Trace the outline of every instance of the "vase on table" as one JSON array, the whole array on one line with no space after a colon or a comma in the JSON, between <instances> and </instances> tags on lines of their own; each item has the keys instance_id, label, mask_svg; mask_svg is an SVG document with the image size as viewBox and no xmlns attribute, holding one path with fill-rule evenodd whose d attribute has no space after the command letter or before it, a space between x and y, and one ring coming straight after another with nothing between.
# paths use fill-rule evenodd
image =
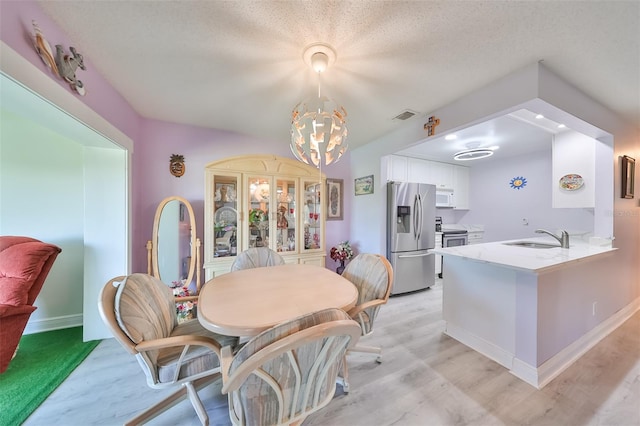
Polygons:
<instances>
[{"instance_id":1,"label":"vase on table","mask_svg":"<svg viewBox=\"0 0 640 426\"><path fill-rule=\"evenodd\" d=\"M343 272L345 268L345 262L344 260L340 260L340 266L337 267L336 272L341 275Z\"/></svg>"}]
</instances>

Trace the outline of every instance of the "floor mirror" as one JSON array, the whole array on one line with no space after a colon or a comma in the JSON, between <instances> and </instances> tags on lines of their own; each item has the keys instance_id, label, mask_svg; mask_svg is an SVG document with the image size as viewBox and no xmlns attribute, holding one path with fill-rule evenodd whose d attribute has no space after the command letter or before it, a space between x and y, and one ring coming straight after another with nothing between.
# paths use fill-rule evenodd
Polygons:
<instances>
[{"instance_id":1,"label":"floor mirror","mask_svg":"<svg viewBox=\"0 0 640 426\"><path fill-rule=\"evenodd\" d=\"M148 273L159 279L172 288L176 297L176 302L183 303L197 300L201 282L200 253L201 242L196 236L196 225L194 212L190 203L184 198L177 196L170 196L161 201L157 207L154 219L152 240L147 242L147 261Z\"/></svg>"}]
</instances>

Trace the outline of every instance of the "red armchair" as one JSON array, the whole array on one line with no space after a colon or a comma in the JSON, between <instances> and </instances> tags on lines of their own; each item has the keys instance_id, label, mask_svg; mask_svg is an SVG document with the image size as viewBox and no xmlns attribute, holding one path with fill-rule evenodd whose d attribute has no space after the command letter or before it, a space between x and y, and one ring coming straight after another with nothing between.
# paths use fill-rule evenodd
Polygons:
<instances>
[{"instance_id":1,"label":"red armchair","mask_svg":"<svg viewBox=\"0 0 640 426\"><path fill-rule=\"evenodd\" d=\"M6 370L15 352L30 315L37 309L33 304L56 258L61 251L59 247L29 237L13 236L0 236L0 374Z\"/></svg>"}]
</instances>

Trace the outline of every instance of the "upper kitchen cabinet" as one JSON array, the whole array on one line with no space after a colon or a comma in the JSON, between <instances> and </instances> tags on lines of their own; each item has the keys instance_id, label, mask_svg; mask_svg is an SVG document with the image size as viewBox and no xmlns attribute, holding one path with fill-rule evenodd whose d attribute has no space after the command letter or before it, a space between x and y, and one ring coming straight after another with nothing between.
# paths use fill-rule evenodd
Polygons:
<instances>
[{"instance_id":1,"label":"upper kitchen cabinet","mask_svg":"<svg viewBox=\"0 0 640 426\"><path fill-rule=\"evenodd\" d=\"M453 184L454 194L454 201L455 209L463 210L467 210L470 208L469 203L469 168L461 166L453 166L454 168Z\"/></svg>"},{"instance_id":2,"label":"upper kitchen cabinet","mask_svg":"<svg viewBox=\"0 0 640 426\"><path fill-rule=\"evenodd\" d=\"M391 155L387 157L387 180L392 181L405 182L409 181L408 178L408 158L401 156Z\"/></svg>"},{"instance_id":3,"label":"upper kitchen cabinet","mask_svg":"<svg viewBox=\"0 0 640 426\"><path fill-rule=\"evenodd\" d=\"M303 263L324 266L325 262L324 238L326 205L325 176L315 168L292 159L266 155L253 155L230 158L210 163L205 167L205 227L204 264L206 280L228 272L238 253L253 247L268 247L280 254L287 263Z\"/></svg>"},{"instance_id":4,"label":"upper kitchen cabinet","mask_svg":"<svg viewBox=\"0 0 640 426\"><path fill-rule=\"evenodd\" d=\"M427 161L426 167L428 167L430 176L430 183L434 184L439 189L454 189L454 170L455 166L451 164L444 163L431 161Z\"/></svg>"},{"instance_id":5,"label":"upper kitchen cabinet","mask_svg":"<svg viewBox=\"0 0 640 426\"><path fill-rule=\"evenodd\" d=\"M593 208L595 204L596 170L595 166L597 143L595 139L573 131L566 131L555 136L552 145L552 208Z\"/></svg>"},{"instance_id":6,"label":"upper kitchen cabinet","mask_svg":"<svg viewBox=\"0 0 640 426\"><path fill-rule=\"evenodd\" d=\"M387 173L387 180L405 182L426 183L435 185L437 189L449 189L454 191L454 195L455 209L469 209L469 169L466 167L416 158L393 155L385 157Z\"/></svg>"}]
</instances>

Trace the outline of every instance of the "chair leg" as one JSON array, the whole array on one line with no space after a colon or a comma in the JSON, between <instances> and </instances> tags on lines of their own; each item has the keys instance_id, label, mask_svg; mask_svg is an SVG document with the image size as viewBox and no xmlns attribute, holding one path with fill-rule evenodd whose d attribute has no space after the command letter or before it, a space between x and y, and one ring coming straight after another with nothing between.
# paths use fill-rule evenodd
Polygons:
<instances>
[{"instance_id":1,"label":"chair leg","mask_svg":"<svg viewBox=\"0 0 640 426\"><path fill-rule=\"evenodd\" d=\"M379 355L376 359L377 364L382 362L382 356L381 354L382 350L380 347L376 347L361 345L357 345L352 349L348 351L351 352L373 353L375 353Z\"/></svg>"},{"instance_id":2,"label":"chair leg","mask_svg":"<svg viewBox=\"0 0 640 426\"><path fill-rule=\"evenodd\" d=\"M348 370L346 354L343 356L342 371L342 377L338 377L338 383L341 384L344 393L347 394L349 393L348 371Z\"/></svg>"},{"instance_id":3,"label":"chair leg","mask_svg":"<svg viewBox=\"0 0 640 426\"><path fill-rule=\"evenodd\" d=\"M125 426L129 426L138 425L146 423L180 402L188 396L191 400L191 394L188 395L188 386L181 386L180 388L165 398L136 416L125 423ZM220 373L205 377L196 380L190 384L193 388L194 391L198 390L212 383L216 380L220 378ZM194 405L199 418L203 424L208 424L208 416L204 422L198 410ZM201 401L200 405L204 411ZM199 402L200 400L196 393Z\"/></svg>"},{"instance_id":4,"label":"chair leg","mask_svg":"<svg viewBox=\"0 0 640 426\"><path fill-rule=\"evenodd\" d=\"M203 426L208 426L209 422L209 418L203 405L192 382L188 382L183 385L186 387L189 398Z\"/></svg>"}]
</instances>

